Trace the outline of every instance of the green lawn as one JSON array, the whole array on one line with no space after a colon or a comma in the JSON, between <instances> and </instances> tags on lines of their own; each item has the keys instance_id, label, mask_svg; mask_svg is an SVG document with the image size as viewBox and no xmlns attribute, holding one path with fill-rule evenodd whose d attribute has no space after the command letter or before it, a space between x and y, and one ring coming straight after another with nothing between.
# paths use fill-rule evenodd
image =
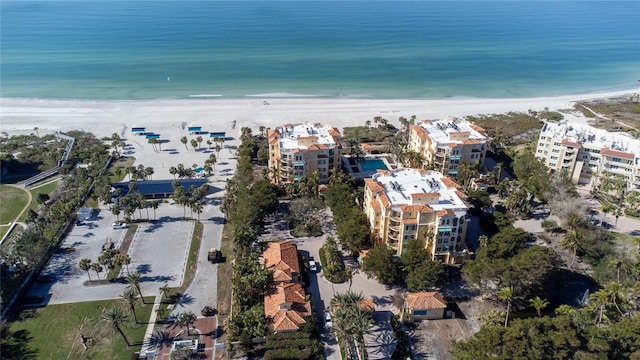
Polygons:
<instances>
[{"instance_id":1,"label":"green lawn","mask_svg":"<svg viewBox=\"0 0 640 360\"><path fill-rule=\"evenodd\" d=\"M0 208L0 223L5 224L14 221L27 204L28 199L28 195L26 191L15 187L4 185L0 185L0 204L3 204Z\"/></svg>"},{"instance_id":2,"label":"green lawn","mask_svg":"<svg viewBox=\"0 0 640 360\"><path fill-rule=\"evenodd\" d=\"M109 183L115 183L123 181L126 177L128 179L126 171L127 168L133 165L135 161L135 157L124 157L113 162L107 173L109 177ZM120 169L120 173L118 176L118 169Z\"/></svg>"},{"instance_id":3,"label":"green lawn","mask_svg":"<svg viewBox=\"0 0 640 360\"><path fill-rule=\"evenodd\" d=\"M131 314L127 312L131 321L123 326L123 331L132 345L128 350L121 335L104 323L99 321L100 315L104 309L117 306L124 306L123 300L106 300L101 301L53 305L34 310L23 310L16 321L10 322L8 334L2 338L2 360L17 359L130 359L133 353L140 350L147 324L145 323L133 326ZM154 297L147 297L145 301L150 304L137 306L137 316L140 321L145 322L149 319ZM93 340L84 356L80 338L81 334L85 336L91 336Z\"/></svg>"},{"instance_id":4,"label":"green lawn","mask_svg":"<svg viewBox=\"0 0 640 360\"><path fill-rule=\"evenodd\" d=\"M43 185L35 187L30 190L32 196L32 200L30 204L29 209L36 210L38 206L39 206L37 202L37 198L39 194L46 194L50 195L57 187L59 182L58 180L46 183ZM21 218L21 220L25 220L27 215L26 211Z\"/></svg>"},{"instance_id":5,"label":"green lawn","mask_svg":"<svg viewBox=\"0 0 640 360\"><path fill-rule=\"evenodd\" d=\"M195 224L190 245L185 272L183 283L181 288L183 291L187 289L191 283L195 276L198 255L200 247L203 231L203 224L199 221L195 223Z\"/></svg>"}]
</instances>

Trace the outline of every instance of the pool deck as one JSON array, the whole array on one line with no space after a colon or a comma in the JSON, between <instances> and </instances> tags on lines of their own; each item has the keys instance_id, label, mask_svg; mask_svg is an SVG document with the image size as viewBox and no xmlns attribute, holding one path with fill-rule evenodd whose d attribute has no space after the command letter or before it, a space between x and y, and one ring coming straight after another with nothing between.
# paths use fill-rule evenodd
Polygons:
<instances>
[{"instance_id":1,"label":"pool deck","mask_svg":"<svg viewBox=\"0 0 640 360\"><path fill-rule=\"evenodd\" d=\"M345 170L350 174L356 178L366 178L370 177L377 172L378 169L374 169L367 171L363 171L359 164L354 164L355 160L351 157L346 156L342 158L342 163ZM389 163L388 158L391 155L385 154L379 154L381 155L367 156L364 159L365 161L371 159L379 160L383 162L386 169L381 169L384 170L394 169L397 167Z\"/></svg>"}]
</instances>

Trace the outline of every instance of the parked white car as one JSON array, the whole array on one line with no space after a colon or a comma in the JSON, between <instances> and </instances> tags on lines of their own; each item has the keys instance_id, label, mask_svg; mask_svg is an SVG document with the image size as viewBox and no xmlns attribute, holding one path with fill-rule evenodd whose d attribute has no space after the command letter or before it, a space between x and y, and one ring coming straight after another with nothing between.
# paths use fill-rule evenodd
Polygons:
<instances>
[{"instance_id":1,"label":"parked white car","mask_svg":"<svg viewBox=\"0 0 640 360\"><path fill-rule=\"evenodd\" d=\"M116 222L112 224L112 228L115 229L127 229L129 227L127 223L117 222Z\"/></svg>"},{"instance_id":2,"label":"parked white car","mask_svg":"<svg viewBox=\"0 0 640 360\"><path fill-rule=\"evenodd\" d=\"M329 310L325 310L323 314L325 324L325 328L329 329L330 328L332 327L332 321L331 316Z\"/></svg>"},{"instance_id":3,"label":"parked white car","mask_svg":"<svg viewBox=\"0 0 640 360\"><path fill-rule=\"evenodd\" d=\"M309 270L314 273L318 271L317 265L315 261L311 260L310 262L309 260Z\"/></svg>"}]
</instances>

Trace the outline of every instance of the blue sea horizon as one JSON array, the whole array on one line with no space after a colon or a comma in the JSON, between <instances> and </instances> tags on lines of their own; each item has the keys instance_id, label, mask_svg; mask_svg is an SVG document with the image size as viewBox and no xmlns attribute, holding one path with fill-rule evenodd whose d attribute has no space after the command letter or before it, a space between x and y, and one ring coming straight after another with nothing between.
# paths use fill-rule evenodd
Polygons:
<instances>
[{"instance_id":1,"label":"blue sea horizon","mask_svg":"<svg viewBox=\"0 0 640 360\"><path fill-rule=\"evenodd\" d=\"M7 98L114 100L249 98L346 98L387 99L519 98L607 92L637 88L640 71L640 2L634 1L452 1L422 1L402 2L380 1L245 1L237 2L215 1L25 1L7 0L0 3L0 96Z\"/></svg>"}]
</instances>

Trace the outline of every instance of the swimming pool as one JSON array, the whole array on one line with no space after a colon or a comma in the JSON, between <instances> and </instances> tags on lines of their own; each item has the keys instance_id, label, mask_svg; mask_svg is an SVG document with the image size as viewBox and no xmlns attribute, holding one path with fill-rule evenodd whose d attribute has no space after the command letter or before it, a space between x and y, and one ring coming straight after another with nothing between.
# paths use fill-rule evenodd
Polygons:
<instances>
[{"instance_id":1,"label":"swimming pool","mask_svg":"<svg viewBox=\"0 0 640 360\"><path fill-rule=\"evenodd\" d=\"M377 170L388 170L388 169L383 160L379 159L371 158L369 159L362 160L359 162L359 166L362 172L374 172Z\"/></svg>"}]
</instances>

